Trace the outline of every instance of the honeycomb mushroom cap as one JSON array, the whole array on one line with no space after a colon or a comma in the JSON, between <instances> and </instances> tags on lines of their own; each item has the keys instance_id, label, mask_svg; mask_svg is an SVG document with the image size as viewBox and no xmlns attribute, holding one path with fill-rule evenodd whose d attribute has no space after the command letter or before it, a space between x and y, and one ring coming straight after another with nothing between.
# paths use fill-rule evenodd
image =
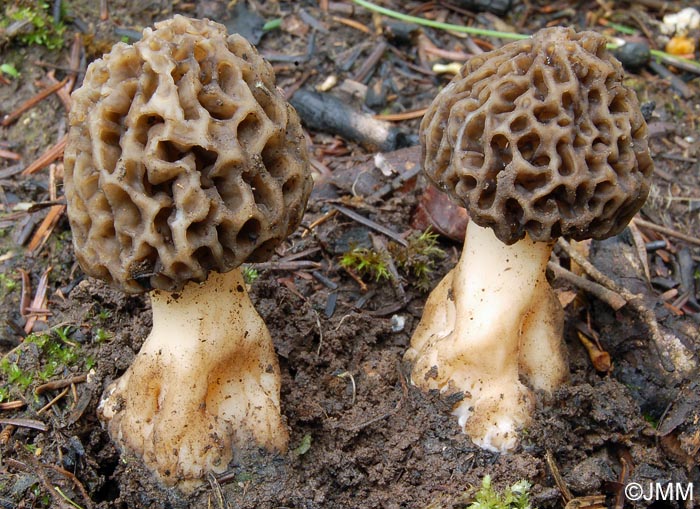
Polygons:
<instances>
[{"instance_id":1,"label":"honeycomb mushroom cap","mask_svg":"<svg viewBox=\"0 0 700 509\"><path fill-rule=\"evenodd\" d=\"M511 43L491 52L471 58L431 104L421 124L424 172L433 183L467 208L472 220L482 227L491 227L502 242L512 244L528 234L534 241L548 241L559 236L580 240L588 238L602 239L619 233L643 204L648 194L653 164L648 151L647 128L634 91L622 84L623 72L621 65L606 49L606 41L600 34L556 27L541 30L531 38Z\"/></svg>"},{"instance_id":2,"label":"honeycomb mushroom cap","mask_svg":"<svg viewBox=\"0 0 700 509\"><path fill-rule=\"evenodd\" d=\"M227 272L245 261L264 261L301 220L312 185L305 142L297 114L276 87L273 69L242 36L228 35L221 24L178 16L144 31L142 39L133 45L116 44L109 54L89 65L82 87L73 94L68 143L65 152L65 190L76 255L85 272L133 294L151 289L178 290L188 281L204 281L209 271Z\"/></svg>"}]
</instances>

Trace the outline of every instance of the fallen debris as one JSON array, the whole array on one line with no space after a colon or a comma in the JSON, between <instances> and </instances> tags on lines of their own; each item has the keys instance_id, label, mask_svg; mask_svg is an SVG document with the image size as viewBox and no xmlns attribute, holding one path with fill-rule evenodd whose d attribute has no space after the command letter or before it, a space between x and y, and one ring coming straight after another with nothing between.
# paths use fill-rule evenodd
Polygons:
<instances>
[{"instance_id":1,"label":"fallen debris","mask_svg":"<svg viewBox=\"0 0 700 509\"><path fill-rule=\"evenodd\" d=\"M304 125L309 129L339 135L348 141L355 142L359 144L369 151L391 151L414 144L412 138L402 131L388 123L375 119L370 115L358 112L333 95L320 93L315 91L302 88L291 97L290 102L297 111Z\"/></svg>"}]
</instances>

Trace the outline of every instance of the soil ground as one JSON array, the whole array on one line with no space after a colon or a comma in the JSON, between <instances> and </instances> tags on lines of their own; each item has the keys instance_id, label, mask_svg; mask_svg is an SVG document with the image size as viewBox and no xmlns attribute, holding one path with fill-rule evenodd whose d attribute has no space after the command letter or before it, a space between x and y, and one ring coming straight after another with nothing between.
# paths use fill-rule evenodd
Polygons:
<instances>
[{"instance_id":1,"label":"soil ground","mask_svg":"<svg viewBox=\"0 0 700 509\"><path fill-rule=\"evenodd\" d=\"M152 325L147 297L124 295L95 280L83 278L73 256L68 219L60 213L43 246L29 248L38 227L61 199L61 160L28 176L19 173L66 133L66 109L53 94L0 130L0 148L20 154L21 160L0 159L0 320L0 352L5 355L0 380L5 405L0 412L0 506L9 508L76 507L108 509L143 508L460 508L468 506L486 474L499 490L523 479L530 481L533 507L564 507L563 486L576 498L601 496L605 507L698 507L693 500L625 502L621 491L628 482L693 485L700 497L700 389L697 358L700 348L698 293L700 210L700 133L697 121L699 89L695 74L675 67L665 79L646 66L626 78L644 103L656 103L650 119L651 150L656 166L651 195L640 216L654 225L669 227L684 237L639 224L635 231L590 246L589 261L620 285L639 295L660 326L661 346L656 345L644 315L629 304L618 311L561 281L553 282L561 299L568 303L565 339L571 373L568 383L551 395L537 394L537 409L518 449L509 454L493 454L475 447L449 414L450 402L411 387L403 358L427 295L404 270L399 283L389 285L362 274L362 285L338 262L355 245L372 246L374 230L342 213L328 214L339 204L403 235L428 226L415 212L427 184L414 178L378 197L372 192L392 180L372 164L375 150L319 130L308 130L318 181L302 226L250 283L251 297L274 337L282 374L282 408L290 434L290 452L239 464L189 497L158 485L134 457L119 454L95 415L103 389L126 370ZM282 90L313 89L334 74L341 84L355 77L381 39L389 44L364 81L379 96L372 104L355 106L369 113L401 113L423 109L449 77L431 74L427 38L436 48L465 53L468 40L433 28L380 39L376 29L388 21L343 1L325 13L315 1L239 3L265 20L283 18L283 26L263 34L258 46L273 61ZM175 14L202 15L236 26L224 2L108 2L109 18L101 21L97 2L64 1L65 45L60 51L3 38L0 63L13 64L21 74L0 85L0 109L6 115L47 85L47 72L53 70L58 81L68 74L73 34L82 33L83 65L132 32ZM530 33L550 23L606 31L599 18L657 33L663 13L654 2L558 2L515 2L507 14L463 14L439 2L383 2L397 10L490 28ZM49 310L33 324L34 339L24 340L27 317L21 314L23 278L31 296L38 292L44 275L47 301L32 304ZM457 260L460 244L444 236L438 242L445 255L437 260L426 284L432 288ZM609 370L598 371L578 336L582 326L593 332L613 363ZM418 118L394 123L410 140L416 137ZM282 270L275 262L301 252L301 261L295 270ZM396 155L407 169L418 162L418 151ZM53 201L50 174L58 176L58 196ZM352 19L370 33L344 23L339 18ZM357 187L370 175L366 190ZM47 388L47 381L68 381ZM24 402L18 409L7 403Z\"/></svg>"}]
</instances>

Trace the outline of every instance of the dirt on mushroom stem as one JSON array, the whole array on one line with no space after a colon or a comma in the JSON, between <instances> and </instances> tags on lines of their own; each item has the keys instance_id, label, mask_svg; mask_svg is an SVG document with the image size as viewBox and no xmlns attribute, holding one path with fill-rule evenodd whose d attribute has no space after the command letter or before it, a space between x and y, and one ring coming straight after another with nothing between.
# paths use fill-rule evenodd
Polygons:
<instances>
[{"instance_id":1,"label":"dirt on mushroom stem","mask_svg":"<svg viewBox=\"0 0 700 509\"><path fill-rule=\"evenodd\" d=\"M443 280L430 297L405 358L414 363L412 382L425 390L464 393L464 400L453 409L463 429L476 443L491 451L508 451L517 445L517 430L528 425L532 396L519 378L528 380L532 388L549 392L561 385L567 374L562 348L563 313L544 276L555 238L606 238L620 232L643 204L648 194L653 166L648 149L647 128L634 92L622 85L622 65L606 51L606 40L596 33L556 27L539 30L531 38L470 58L446 88L440 91L423 118L420 133L426 177L458 203L464 203L470 217L463 255L454 271ZM613 122L617 127L587 143L593 132L604 132Z\"/></svg>"},{"instance_id":2,"label":"dirt on mushroom stem","mask_svg":"<svg viewBox=\"0 0 700 509\"><path fill-rule=\"evenodd\" d=\"M142 459L158 479L188 493L204 483L209 475L223 472L240 451L257 447L284 453L288 435L280 413L278 365L270 335L249 299L239 267L245 261L263 261L300 223L312 185L306 146L297 114L276 88L272 66L239 34L229 35L222 24L177 15L143 30L143 38L132 45L116 44L109 53L89 65L82 86L73 93L65 155L65 193L75 250L82 270L132 294L152 289L153 328L129 369L109 387L99 409L111 437L121 449Z\"/></svg>"}]
</instances>

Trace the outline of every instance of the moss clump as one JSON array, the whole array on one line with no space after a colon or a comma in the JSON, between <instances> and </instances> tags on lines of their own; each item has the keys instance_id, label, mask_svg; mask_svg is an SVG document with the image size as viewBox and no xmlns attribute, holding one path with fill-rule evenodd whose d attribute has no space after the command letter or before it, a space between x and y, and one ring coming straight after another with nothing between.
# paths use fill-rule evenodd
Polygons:
<instances>
[{"instance_id":1,"label":"moss clump","mask_svg":"<svg viewBox=\"0 0 700 509\"><path fill-rule=\"evenodd\" d=\"M388 253L364 247L353 247L352 249L343 254L340 261L340 265L346 269L357 272L362 275L368 275L378 282L382 280L391 280L392 276L389 270L388 259Z\"/></svg>"},{"instance_id":2,"label":"moss clump","mask_svg":"<svg viewBox=\"0 0 700 509\"><path fill-rule=\"evenodd\" d=\"M350 271L373 278L376 282L394 279L398 269L402 277L406 276L407 282L422 291L428 291L431 287L430 276L435 268L437 260L444 257L445 253L439 246L437 234L428 229L422 232L413 232L406 239L406 245L401 245L395 242L390 242L387 249L381 250L365 247L353 247L342 255L339 265ZM389 269L393 262L396 268Z\"/></svg>"},{"instance_id":3,"label":"moss clump","mask_svg":"<svg viewBox=\"0 0 700 509\"><path fill-rule=\"evenodd\" d=\"M62 22L55 23L50 11L51 7L49 2L20 1L5 7L4 18L0 24L4 28L13 27L13 33L15 38L25 45L42 45L51 50L62 49L64 42L63 35L65 31L65 27Z\"/></svg>"},{"instance_id":4,"label":"moss clump","mask_svg":"<svg viewBox=\"0 0 700 509\"><path fill-rule=\"evenodd\" d=\"M414 232L407 237L407 246L402 246L395 243L390 244L390 250L396 262L398 268L412 277L411 281L420 291L427 291L431 289L430 276L435 268L437 260L441 259L445 257L445 253L439 246L438 239L439 235L428 229L422 232Z\"/></svg>"},{"instance_id":5,"label":"moss clump","mask_svg":"<svg viewBox=\"0 0 700 509\"><path fill-rule=\"evenodd\" d=\"M28 399L24 393L35 381L42 382L48 381L55 376L62 375L68 368L77 367L88 370L94 366L94 360L84 355L79 345L69 339L70 328L59 328L51 332L36 334L31 334L25 338L24 342L5 356L0 361L0 372L3 376L5 382L0 387L0 401L7 400L13 397L22 397Z\"/></svg>"},{"instance_id":6,"label":"moss clump","mask_svg":"<svg viewBox=\"0 0 700 509\"><path fill-rule=\"evenodd\" d=\"M482 481L482 486L475 495L475 501L468 506L467 509L532 509L529 500L529 491L531 487L530 482L523 480L519 481L499 494L494 489L491 483L491 477L487 475Z\"/></svg>"}]
</instances>

